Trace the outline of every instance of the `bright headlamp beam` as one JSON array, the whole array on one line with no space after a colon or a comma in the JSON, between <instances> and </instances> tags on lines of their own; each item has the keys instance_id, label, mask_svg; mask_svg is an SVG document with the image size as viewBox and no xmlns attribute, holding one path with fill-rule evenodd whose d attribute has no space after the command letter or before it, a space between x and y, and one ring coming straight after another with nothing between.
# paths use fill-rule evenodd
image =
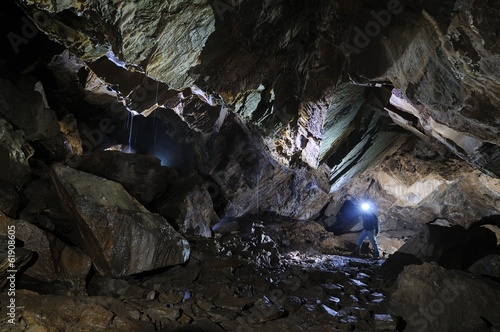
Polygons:
<instances>
[{"instance_id":1,"label":"bright headlamp beam","mask_svg":"<svg viewBox=\"0 0 500 332\"><path fill-rule=\"evenodd\" d=\"M365 202L365 203L362 204L361 207L363 211L369 211L371 207L370 204Z\"/></svg>"}]
</instances>

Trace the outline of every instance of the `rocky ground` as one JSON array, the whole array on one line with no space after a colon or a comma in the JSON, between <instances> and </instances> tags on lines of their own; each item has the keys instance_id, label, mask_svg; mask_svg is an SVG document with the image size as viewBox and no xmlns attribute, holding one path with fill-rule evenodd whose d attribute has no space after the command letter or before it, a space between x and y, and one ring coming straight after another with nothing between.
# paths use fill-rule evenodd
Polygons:
<instances>
[{"instance_id":1,"label":"rocky ground","mask_svg":"<svg viewBox=\"0 0 500 332\"><path fill-rule=\"evenodd\" d=\"M274 331L500 331L500 316L497 309L500 305L500 228L493 225L498 220L485 220L488 224L467 230L459 227L429 225L388 258L374 259L364 246L361 255L354 256L349 250L354 244L347 237L335 236L313 221L303 222L268 216L251 216L239 220L239 231L220 233L210 238L184 234L192 254L187 262L173 266L125 276L105 276L92 267L88 276L88 259L69 253L72 261L60 260L54 271L50 270L47 250L38 249L39 257L48 266L33 265L17 276L15 297L9 295L10 280L0 295L1 331ZM6 305L12 297L16 300L15 324L10 324ZM17 247L20 265L26 263L34 252ZM17 220L17 232L30 227ZM4 281L6 265L0 267ZM52 280L47 279L52 273L60 276ZM64 246L61 256L70 248Z\"/></svg>"},{"instance_id":2,"label":"rocky ground","mask_svg":"<svg viewBox=\"0 0 500 332\"><path fill-rule=\"evenodd\" d=\"M17 318L15 326L6 322L6 306L1 307L2 326L0 331L153 331L157 330L172 331L354 331L396 331L404 323L398 317L388 314L387 303L387 284L377 273L384 260L376 260L365 257L350 257L337 255L307 254L296 251L280 254L276 243L257 226L246 237L239 233L228 233L213 239L189 237L192 255L188 263L152 273L125 278L104 277L95 275L89 278L84 294L71 295L71 289L54 283L45 285L26 282L16 292ZM2 303L8 299L5 291L2 295Z\"/></svg>"}]
</instances>

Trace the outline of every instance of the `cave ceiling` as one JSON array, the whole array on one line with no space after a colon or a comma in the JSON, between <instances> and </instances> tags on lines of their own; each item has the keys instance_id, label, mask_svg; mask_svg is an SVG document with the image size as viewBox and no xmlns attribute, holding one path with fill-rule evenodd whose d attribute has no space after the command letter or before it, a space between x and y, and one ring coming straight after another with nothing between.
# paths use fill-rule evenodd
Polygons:
<instances>
[{"instance_id":1,"label":"cave ceiling","mask_svg":"<svg viewBox=\"0 0 500 332\"><path fill-rule=\"evenodd\" d=\"M158 117L162 123L207 137L220 146L236 138L228 123L237 123L268 158L271 166L295 169L306 168L327 173L329 185L325 192L338 190L351 178L396 149L410 137L417 136L440 153L454 155L490 176L500 176L500 112L500 46L498 42L500 5L497 1L376 1L192 0L178 1L146 0L137 2L104 0L81 1L61 0L46 1L18 0L17 4L29 17L9 40L12 47L21 49L30 43L31 22L61 48L44 45L42 53L55 53L50 65L53 72L68 76L90 103L101 107L101 111L112 117L121 114L118 109L149 117ZM208 166L207 173L214 174L219 166Z\"/></svg>"}]
</instances>

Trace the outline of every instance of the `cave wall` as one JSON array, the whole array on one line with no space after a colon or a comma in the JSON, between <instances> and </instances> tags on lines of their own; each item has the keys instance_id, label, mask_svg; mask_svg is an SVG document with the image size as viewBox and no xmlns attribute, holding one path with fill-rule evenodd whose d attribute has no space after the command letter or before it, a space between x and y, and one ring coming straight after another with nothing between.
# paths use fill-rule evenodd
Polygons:
<instances>
[{"instance_id":1,"label":"cave wall","mask_svg":"<svg viewBox=\"0 0 500 332\"><path fill-rule=\"evenodd\" d=\"M379 105L379 96L374 99L361 88L351 90L343 81L344 54L338 45L351 23L343 15L354 15L357 9L352 6L324 1L303 3L299 8L289 8L285 2L241 3L237 6L221 5L221 1L207 3L163 4L150 3L139 6L130 6L97 1L87 3L55 2L47 4L22 0L22 7L33 19L39 28L88 63L93 72L122 97L129 109L145 115L150 115L156 104L172 108L190 124L197 121L184 115L177 107L179 102L170 98L191 89L194 94L204 95L201 99L208 107L196 104L197 114L204 114L215 123L220 113L218 107L226 107L238 115L263 142L270 156L285 167L306 166L315 168L336 152L350 135L350 144L342 149L357 149L355 155L347 156L343 150L333 160L337 163L331 177L332 183L342 178L336 186L341 186L345 179L361 170L386 152L389 140L396 138L397 133L375 138L373 132L393 121L386 117L358 126L359 118L371 117L373 110L361 105ZM140 84L140 74L159 82L156 98L135 95ZM102 70L103 55L117 64L115 69ZM124 70L120 66L128 68L129 74L117 79ZM353 161L360 158L364 160L353 167ZM363 155L369 145L373 152ZM341 118L343 128L335 127ZM141 26L131 33L133 24ZM368 130L368 135L359 135ZM182 29L173 28L181 24ZM188 24L182 24L188 18Z\"/></svg>"},{"instance_id":2,"label":"cave wall","mask_svg":"<svg viewBox=\"0 0 500 332\"><path fill-rule=\"evenodd\" d=\"M39 28L87 62L92 63L105 56L132 72L138 72L179 92L191 88L205 96L204 101L212 107L214 98L237 114L260 136L273 159L285 166L306 165L314 168L337 153L330 161L332 191L340 188L349 178L380 158L399 138L397 132L382 134L380 129L393 120L361 126L365 104L385 108L395 122L446 147L455 154L491 175L497 175L498 163L497 121L498 115L497 50L494 41L497 6L485 0L466 4L459 1L447 1L438 5L430 2L377 1L368 5L326 1L306 2L290 8L284 1L253 3L243 1L227 4L220 1L171 3L149 2L137 6L100 1L82 3L67 1L43 3L26 0L20 2ZM392 89L392 97L378 105L376 89ZM140 113L150 114L151 106L136 96L140 103L134 108ZM124 96L134 97L122 82L117 88ZM341 147L351 141L349 148L356 151L346 156ZM346 82L356 85L360 88L346 86ZM162 84L160 92L168 89ZM413 115L404 117L401 112Z\"/></svg>"},{"instance_id":3,"label":"cave wall","mask_svg":"<svg viewBox=\"0 0 500 332\"><path fill-rule=\"evenodd\" d=\"M366 200L371 201L376 207L381 226L379 241L384 251L391 252L397 249L410 237L420 230L423 225L432 223L444 226L460 226L467 229L476 224L485 217L500 215L500 180L471 167L467 162L451 156L443 157L424 141L414 137L403 144L401 148L376 165L372 166L351 180L345 187L334 194L321 219L327 228L331 229L338 234L346 233L360 229L355 220L359 214L355 212L359 207L359 202ZM345 204L348 211L338 215Z\"/></svg>"},{"instance_id":4,"label":"cave wall","mask_svg":"<svg viewBox=\"0 0 500 332\"><path fill-rule=\"evenodd\" d=\"M438 142L458 156L492 176L498 176L499 165L498 152L499 98L498 65L499 61L496 26L498 26L499 3L488 1L475 1L466 3L462 1L446 1L438 4L427 2L422 6L404 2L405 9L393 17L388 27L384 30L357 54L353 52L349 66L357 81L378 83L390 82L395 88L390 99L392 107L388 110L399 123L413 129L417 135L426 136L428 140ZM365 61L367 54L373 55L372 62Z\"/></svg>"},{"instance_id":5,"label":"cave wall","mask_svg":"<svg viewBox=\"0 0 500 332\"><path fill-rule=\"evenodd\" d=\"M242 1L234 3L188 1L167 3L151 1L136 5L106 1L59 1L45 2L22 0L17 3L39 29L51 39L64 46L67 52L54 47L48 61L50 74L33 74L47 88L44 94L60 123L69 126L71 115L75 118L77 130L62 136L72 147L54 143L59 134L36 143L49 158L76 166L82 153L108 148L154 155L189 179L195 173L196 183L210 192L214 211L221 217L237 217L247 213L269 212L299 218L331 217L338 204L326 204L335 200L342 201L351 179L394 152L411 137L419 137L443 158L450 159L451 153L487 175L457 183L433 171L427 171L429 182L422 182L423 187L445 185L471 197L469 187L483 186L483 179L498 175L497 136L498 94L496 66L498 56L494 40L497 6L485 0L466 4L461 1L432 2L380 1L353 4L346 1L307 1L291 8L285 1L253 3ZM469 225L473 218L496 211L496 200L487 200L463 220L434 206L416 217L419 223L434 216ZM403 190L399 185L401 176L388 171L398 165L384 163L388 170L373 178L376 183L384 183L405 202L410 194L427 196L409 182ZM407 215L405 204L392 206L391 221ZM9 44L19 51L36 45L19 39L17 45L10 39ZM20 34L35 27L24 17ZM462 166L451 170L450 177L462 178ZM490 209L482 209L484 204L492 204ZM9 73L11 81L19 80Z\"/></svg>"},{"instance_id":6,"label":"cave wall","mask_svg":"<svg viewBox=\"0 0 500 332\"><path fill-rule=\"evenodd\" d=\"M430 299L444 298L439 282L453 282L464 290L448 311L467 320L469 328L495 329L498 287L479 275L498 279L500 192L498 148L498 4L493 1L337 1L190 1L18 0L0 7L3 41L0 50L0 241L6 245L13 225L16 229L16 267L20 269L18 301L23 325L61 327L90 324L96 330L147 330L208 324L216 330L232 330L246 326L282 330L293 326L371 330L393 330L422 323L411 294L421 293ZM400 274L410 254L410 263L434 262L405 269L392 291L391 306L396 316L388 314L384 297L394 276L371 275L382 261L350 256L360 232L359 203L363 198L373 201L381 222L380 249L384 255L392 254ZM433 311L428 325L445 330L460 320ZM8 253L0 250L0 286L6 286ZM75 309L61 320L60 313L68 306ZM474 300L474 310L464 311L470 298ZM441 267L468 270L451 272ZM427 299L419 310L429 308Z\"/></svg>"}]
</instances>

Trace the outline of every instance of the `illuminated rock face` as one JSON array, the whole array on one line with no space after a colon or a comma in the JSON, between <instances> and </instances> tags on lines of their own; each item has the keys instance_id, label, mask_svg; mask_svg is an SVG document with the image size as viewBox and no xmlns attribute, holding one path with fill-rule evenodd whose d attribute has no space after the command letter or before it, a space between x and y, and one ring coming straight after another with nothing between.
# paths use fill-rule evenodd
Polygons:
<instances>
[{"instance_id":1,"label":"illuminated rock face","mask_svg":"<svg viewBox=\"0 0 500 332\"><path fill-rule=\"evenodd\" d=\"M500 103L498 97L500 93L498 45L493 26L498 26L499 5L488 6L485 2L466 3L459 1L446 1L442 3L424 8L417 13L405 10L398 15L393 29L389 28L384 31L383 38L377 38L361 53L352 57L351 68L356 69L359 78L372 82L391 82L394 87L390 101L389 113L397 122L428 141L437 141L458 156L491 175L499 176L499 158L500 144L498 132ZM367 53L375 55L372 62L365 62Z\"/></svg>"},{"instance_id":2,"label":"illuminated rock face","mask_svg":"<svg viewBox=\"0 0 500 332\"><path fill-rule=\"evenodd\" d=\"M75 227L80 235L79 245L90 257L101 275L114 276L125 276L183 263L189 259L190 251L188 242L180 235L160 216L149 212L126 192L120 184L86 173L75 170L65 166L55 165L53 169L53 180L64 207L71 216Z\"/></svg>"},{"instance_id":3,"label":"illuminated rock face","mask_svg":"<svg viewBox=\"0 0 500 332\"><path fill-rule=\"evenodd\" d=\"M406 137L389 125L393 121L427 140L444 146L458 156L491 175L498 175L499 152L498 132L498 52L492 27L496 26L499 8L464 4L458 1L420 5L407 1L390 1L367 8L342 1L323 1L291 8L281 0L270 3L176 2L147 1L140 4L114 3L104 0L88 2L59 1L44 3L24 0L25 8L42 30L86 61L103 81L112 85L126 100L126 105L146 116L158 106L174 110L191 128L205 132L218 131L228 110L233 111L261 137L272 158L284 166L306 165L316 167L323 163L331 168L330 183L333 190L338 190L352 177L382 157ZM99 65L105 55L116 66L104 73ZM142 83L141 74L159 82ZM127 67L127 82L117 79Z\"/></svg>"},{"instance_id":4,"label":"illuminated rock face","mask_svg":"<svg viewBox=\"0 0 500 332\"><path fill-rule=\"evenodd\" d=\"M60 1L50 2L28 1L24 2L38 27L54 37L84 60L91 62L106 55L119 64L123 63L143 69L150 77L166 82L179 90L194 84L194 78L188 75L188 70L199 63L199 56L209 36L214 30L215 19L208 3L203 0L169 2L159 1L149 1L138 3L103 1L80 2L76 1ZM96 34L96 26L104 28Z\"/></svg>"},{"instance_id":5,"label":"illuminated rock face","mask_svg":"<svg viewBox=\"0 0 500 332\"><path fill-rule=\"evenodd\" d=\"M479 274L498 276L500 195L499 168L499 50L497 40L500 6L493 1L329 0L306 1L254 0L121 1L117 0L18 0L4 3L0 11L4 40L0 55L0 113L6 121L0 120L0 210L19 226L16 235L29 250L18 248L20 266L30 261L25 274L43 282L64 279L91 296L75 298L22 291L18 294L21 322L31 327L67 329L79 325L98 331L184 330L188 325L216 331L249 329L286 330L300 325L307 330L399 330L406 329L459 330L453 323L467 317L468 330L499 328L497 316L482 306L482 300L499 289L486 283ZM402 274L392 299L401 317L391 316L384 296L391 279L380 280L377 271L380 261L351 256L360 230L360 198L371 200L382 225L378 239L383 258L403 247L394 257L414 263L433 261L446 268L467 269L477 276L444 271L428 263ZM413 294L420 292L426 302L445 306L453 295L432 288L445 279L475 292L458 295L451 311L424 323L416 313ZM6 253L0 251L0 286L6 282ZM70 288L51 284L54 288L39 293L66 294ZM66 306L72 312L60 316Z\"/></svg>"},{"instance_id":6,"label":"illuminated rock face","mask_svg":"<svg viewBox=\"0 0 500 332\"><path fill-rule=\"evenodd\" d=\"M89 65L92 83L86 87L97 92L96 76L121 97L128 108L146 116L152 113L157 107L171 109L192 129L206 133L219 131L228 111L233 111L247 125L263 139L266 149L272 158L284 167L301 167L305 165L315 168L326 162L332 169L331 180L334 190L343 185L349 177L358 173L385 154L402 133L386 131L389 120L381 109L387 102L387 94L381 91L365 94L365 87L354 87L348 82L342 82L342 69L345 58L339 46L350 24L336 18L360 9L343 3L321 2L293 9L283 2L277 1L270 12L266 3L229 5L214 1L210 6L204 2L164 3L146 2L140 5L96 1L83 4L65 1L44 4L25 0L27 13L32 16L40 29L64 45ZM51 19L42 21L45 16Z\"/></svg>"},{"instance_id":7,"label":"illuminated rock face","mask_svg":"<svg viewBox=\"0 0 500 332\"><path fill-rule=\"evenodd\" d=\"M470 167L467 163L457 160L442 158L427 149L421 144L413 145L409 144L399 152L390 157L377 167L373 168L370 176L377 185L373 185L368 191L374 194L380 209L383 213L382 218L387 221L389 229L398 223L427 223L439 218L446 219L451 225L459 225L468 228L475 222L486 216L498 214L500 207L500 181Z\"/></svg>"},{"instance_id":8,"label":"illuminated rock face","mask_svg":"<svg viewBox=\"0 0 500 332\"><path fill-rule=\"evenodd\" d=\"M465 162L454 158L441 157L437 152L430 149L421 139L411 139L397 151L351 180L346 186L333 195L327 207L323 211L320 219L335 233L340 234L361 229L357 221L360 209L360 199L367 198L375 204L381 224L381 232L379 236L380 247L386 252L393 253L411 237L421 229L422 225L433 222L444 225L453 226L457 225L468 229L483 218L500 214L500 180L482 173Z\"/></svg>"},{"instance_id":9,"label":"illuminated rock face","mask_svg":"<svg viewBox=\"0 0 500 332\"><path fill-rule=\"evenodd\" d=\"M379 205L387 211L381 218L388 225L418 225L438 217L466 226L479 218L499 212L495 178L498 174L498 49L494 39L499 7L493 4L471 5L456 0L436 4L394 0L374 3L370 8L342 0L290 5L283 1L253 3L242 1L232 3L191 1L173 2L146 1L136 4L103 0L47 2L20 0L23 9L42 31L69 50L52 58L49 66L57 82L57 92L74 93L69 99L83 96L87 104L80 110L76 102L61 101L57 117L73 112L77 118L84 151L106 148L116 143L136 143L138 153L155 154L164 164L185 171L181 176L197 173L202 179L196 185L210 188L214 212L221 218L235 218L248 213L268 212L304 219L335 215L337 204L325 205L335 197L343 202L342 194L350 181L356 196L368 187L353 185L369 179L382 186ZM352 182L360 173L400 148L413 133L427 143L431 150L448 159L451 152L485 174L461 164L448 175L430 169L423 177L406 176L412 169L402 167L400 173L390 164ZM21 19L23 33L34 27ZM148 120L150 127L141 132L136 129ZM20 49L24 44L11 44L11 48ZM480 197L471 188L479 188ZM156 145L156 132L161 143Z\"/></svg>"}]
</instances>

